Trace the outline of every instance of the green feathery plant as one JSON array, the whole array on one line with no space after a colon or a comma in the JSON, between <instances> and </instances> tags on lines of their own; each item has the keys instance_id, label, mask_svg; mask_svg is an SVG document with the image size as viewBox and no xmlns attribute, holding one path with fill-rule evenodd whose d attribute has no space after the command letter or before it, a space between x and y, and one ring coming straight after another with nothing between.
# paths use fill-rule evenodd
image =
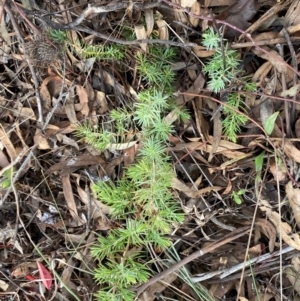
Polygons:
<instances>
[{"instance_id":1,"label":"green feathery plant","mask_svg":"<svg viewBox=\"0 0 300 301\"><path fill-rule=\"evenodd\" d=\"M179 119L186 120L190 116L182 109L175 105L172 88L174 76L167 61L174 61L175 51L169 48L163 48L159 46L151 46L148 54L139 53L137 57L138 71L148 89L140 92L134 104L130 107L113 110L110 115L111 119L110 126L96 131L87 126L82 126L78 131L78 135L85 138L86 142L98 149L103 151L121 143L128 142L129 134L139 140L142 146L134 163L125 170L125 175L116 182L101 180L93 185L93 189L96 196L102 202L110 206L112 210L111 217L118 222L121 226L98 238L98 242L91 248L92 255L99 262L99 266L95 271L95 278L101 287L100 291L96 295L98 300L105 301L130 301L134 299L134 293L130 287L146 282L151 274L151 266L148 261L147 250L150 244L154 249L163 251L172 244L168 236L172 227L183 222L184 217L171 191L172 179L175 174L166 151L166 143L173 130L172 126L163 118L177 107L177 115Z\"/></svg>"},{"instance_id":2,"label":"green feathery plant","mask_svg":"<svg viewBox=\"0 0 300 301\"><path fill-rule=\"evenodd\" d=\"M123 58L125 53L125 49L124 45L118 45L114 44L110 45L95 44L91 45L83 43L77 40L73 43L69 37L68 33L64 31L51 29L48 33L48 37L57 44L64 45L65 49L68 48L84 59L93 58L104 60L119 60Z\"/></svg>"},{"instance_id":3,"label":"green feathery plant","mask_svg":"<svg viewBox=\"0 0 300 301\"><path fill-rule=\"evenodd\" d=\"M230 49L227 43L224 40L223 49L221 46L220 35L214 32L212 28L209 28L207 32L203 34L203 45L209 50L215 50L214 55L208 61L202 70L209 76L208 89L215 93L217 93L229 87L233 86L234 90L240 90L242 87L241 91L230 91L230 89L224 93L228 94L228 95L224 112L225 119L223 121L224 135L228 137L229 140L236 142L238 133L240 132L240 127L246 123L247 119L246 112L245 97L256 90L256 85L248 80L250 79L245 77L237 80L238 74L242 71L238 68L241 64L237 51ZM239 113L240 110L244 114Z\"/></svg>"},{"instance_id":4,"label":"green feathery plant","mask_svg":"<svg viewBox=\"0 0 300 301\"><path fill-rule=\"evenodd\" d=\"M149 54L145 55L144 53L140 52L137 54L138 70L143 80L149 84L147 85L154 86L152 85L160 86L162 83L164 86L164 88L172 88L173 83L175 74L171 69L170 62L174 61L174 59L177 53L175 49L170 47L169 48L159 47L149 47Z\"/></svg>"}]
</instances>

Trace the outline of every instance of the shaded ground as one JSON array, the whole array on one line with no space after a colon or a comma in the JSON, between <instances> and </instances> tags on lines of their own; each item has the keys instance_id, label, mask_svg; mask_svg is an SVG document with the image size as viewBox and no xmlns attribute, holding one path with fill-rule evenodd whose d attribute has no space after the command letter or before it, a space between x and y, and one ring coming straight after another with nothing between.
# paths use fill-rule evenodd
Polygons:
<instances>
[{"instance_id":1,"label":"shaded ground","mask_svg":"<svg viewBox=\"0 0 300 301\"><path fill-rule=\"evenodd\" d=\"M0 161L2 181L0 209L0 263L0 300L75 300L93 300L93 294L99 290L91 274L97 264L90 254L90 247L99 236L120 225L109 216L110 208L95 199L91 191L92 182L107 177L115 181L122 173L122 167L130 164L135 155L134 146L115 153L97 151L75 135L78 125L88 121L96 128L100 128L108 119L111 110L134 102L135 95L148 84L137 70L136 55L139 50L148 51L147 47L155 38L161 47L174 47L178 50L175 64L177 103L190 111L190 120L184 124L176 123L174 134L170 139L169 152L178 177L173 181L174 193L186 217L185 222L170 235L174 244L172 267L198 250L203 250L186 267L188 280L176 276L173 269L165 279L166 286L155 280L145 293L140 289L140 300L212 300L299 300L299 260L300 192L298 185L300 156L299 145L298 63L299 59L298 41L300 6L299 1L241 1L214 0L210 1L143 1L135 3L103 1L89 1L89 10L86 1L13 2L8 0L1 4L0 101L1 142ZM257 91L247 98L249 121L241 129L236 143L230 142L222 133L222 110L214 115L225 91L213 93L208 90L207 81L202 69L213 53L201 45L201 34L210 25L216 28L222 26L230 47L237 50L243 64L243 72L256 83ZM125 57L115 60L104 60L92 51L87 55L85 46L102 43L124 47ZM64 48L47 34L51 29L67 31L71 42ZM275 111L280 113L270 133L266 133L265 122ZM165 259L169 253L149 249L149 258ZM165 266L153 267L153 275L160 275ZM229 83L225 90L236 88L237 78L234 83ZM54 276L51 284L39 280Z\"/></svg>"}]
</instances>

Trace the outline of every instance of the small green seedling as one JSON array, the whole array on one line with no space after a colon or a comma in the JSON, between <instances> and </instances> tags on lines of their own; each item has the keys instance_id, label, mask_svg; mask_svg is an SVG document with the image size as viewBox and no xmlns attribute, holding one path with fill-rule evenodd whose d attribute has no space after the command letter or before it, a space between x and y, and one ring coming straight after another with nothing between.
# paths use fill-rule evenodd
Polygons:
<instances>
[{"instance_id":1,"label":"small green seedling","mask_svg":"<svg viewBox=\"0 0 300 301\"><path fill-rule=\"evenodd\" d=\"M273 132L276 120L279 114L279 112L276 112L274 113L266 119L265 123L263 125L265 130L267 134L267 135L271 135L272 131Z\"/></svg>"},{"instance_id":2,"label":"small green seedling","mask_svg":"<svg viewBox=\"0 0 300 301\"><path fill-rule=\"evenodd\" d=\"M245 191L245 190L242 189L237 192L232 192L232 196L234 200L238 205L242 204L242 201L241 196L244 195Z\"/></svg>"}]
</instances>

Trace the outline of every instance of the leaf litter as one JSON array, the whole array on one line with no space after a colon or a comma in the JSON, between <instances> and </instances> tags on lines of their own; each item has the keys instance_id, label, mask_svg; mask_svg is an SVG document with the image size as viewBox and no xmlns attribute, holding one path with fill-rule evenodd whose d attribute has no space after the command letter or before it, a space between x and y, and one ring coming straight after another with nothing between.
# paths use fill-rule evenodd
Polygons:
<instances>
[{"instance_id":1,"label":"leaf litter","mask_svg":"<svg viewBox=\"0 0 300 301\"><path fill-rule=\"evenodd\" d=\"M1 177L0 226L1 259L0 278L1 301L16 295L22 300L91 300L99 287L90 273L96 266L89 249L100 235L122 226L112 218L112 209L95 198L91 190L91 183L109 178L115 182L123 173L123 167L134 163L139 149L139 137L128 133L127 142L112 145L105 153L95 150L76 135L77 127L87 121L97 129L107 123L110 111L133 103L145 83L136 70L136 51L149 52L149 39L153 33L162 41L161 47L170 47L169 40L194 44L194 48L181 48L173 68L176 72L177 104L186 106L191 116L189 122L178 124L176 109L164 118L175 127L168 149L177 177L172 180L175 195L185 214L185 222L170 235L177 254L171 261L169 254L149 249L149 253L155 256L160 265L153 268L153 282L140 294L140 300L163 300L167 298L187 300L299 300L300 201L299 178L299 82L297 33L299 29L299 1L229 1L223 0L201 1L166 1L157 1L157 6L140 11L131 6L102 14L82 15L87 6L99 6L98 2L54 1L24 8L10 0L0 5L1 49L0 53L1 71L0 100L1 107L0 152ZM218 107L221 95L209 91L202 67L215 52L202 47L201 33L209 27L220 28L230 47L237 50L245 71L257 86L257 91L246 99L249 121L241 129L236 143L230 142L222 133L222 110L211 119ZM49 12L58 27L67 26L74 45L79 41L88 45L100 40L97 32L102 34L101 43L118 43L125 39L118 24L129 27L139 41L128 46L132 54L119 61L110 61L80 56L78 52L67 49L63 58L61 45L51 43L46 33L54 23L38 13L33 19L35 9ZM173 268L194 252L207 248L211 250L188 264ZM248 234L226 241L227 234L234 237L244 225L252 230ZM161 281L154 281L167 267L170 271ZM241 200L241 204L235 203L234 192ZM263 153L258 169L256 157ZM216 240L222 242L216 249L213 244ZM5 180L11 180L9 187L4 186ZM164 260L168 258L170 265L164 266ZM79 25L79 16L83 26Z\"/></svg>"}]
</instances>

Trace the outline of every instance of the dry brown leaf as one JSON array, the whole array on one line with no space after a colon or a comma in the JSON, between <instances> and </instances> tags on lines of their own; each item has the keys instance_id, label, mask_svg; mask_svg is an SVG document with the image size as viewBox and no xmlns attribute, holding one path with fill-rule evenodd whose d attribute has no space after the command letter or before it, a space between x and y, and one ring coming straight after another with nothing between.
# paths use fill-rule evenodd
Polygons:
<instances>
[{"instance_id":1,"label":"dry brown leaf","mask_svg":"<svg viewBox=\"0 0 300 301\"><path fill-rule=\"evenodd\" d=\"M245 147L230 142L228 141L221 140L218 148L215 152L221 154L224 156L228 158L240 158L246 155L245 154L237 149L242 149ZM212 145L201 142L191 142L189 143L179 143L174 146L175 147L170 147L169 150L178 151L178 150L191 151L201 150L205 152L211 152L212 150Z\"/></svg>"},{"instance_id":2,"label":"dry brown leaf","mask_svg":"<svg viewBox=\"0 0 300 301\"><path fill-rule=\"evenodd\" d=\"M104 215L108 215L111 214L112 210L110 207L104 204L100 201L96 199L90 194L89 194L77 184L77 191L80 198L83 203L87 206L91 206L91 217L92 219L96 219L100 217L102 218Z\"/></svg>"},{"instance_id":3,"label":"dry brown leaf","mask_svg":"<svg viewBox=\"0 0 300 301\"><path fill-rule=\"evenodd\" d=\"M209 155L208 162L211 162L213 159L215 153L218 152L219 144L220 146L222 132L223 128L221 116L221 112L220 110L216 113L218 114L215 114L213 122L214 122L213 131L213 132L212 148Z\"/></svg>"},{"instance_id":4,"label":"dry brown leaf","mask_svg":"<svg viewBox=\"0 0 300 301\"><path fill-rule=\"evenodd\" d=\"M177 178L173 178L172 183L172 187L182 192L187 196L192 198L196 198L204 195L212 191L219 191L225 188L225 187L214 186L205 188L204 189L196 190L196 191L189 187Z\"/></svg>"},{"instance_id":5,"label":"dry brown leaf","mask_svg":"<svg viewBox=\"0 0 300 301\"><path fill-rule=\"evenodd\" d=\"M32 91L33 88L31 84L27 82L24 82L20 80L20 76L10 69L8 68L6 64L1 65L4 67L6 72L8 76L13 82L15 86L19 88L24 88L22 89ZM4 50L2 47L1 48Z\"/></svg>"},{"instance_id":6,"label":"dry brown leaf","mask_svg":"<svg viewBox=\"0 0 300 301\"><path fill-rule=\"evenodd\" d=\"M286 155L290 158L294 160L295 162L300 163L300 152L292 143L288 141L284 141L283 144L283 150Z\"/></svg>"},{"instance_id":7,"label":"dry brown leaf","mask_svg":"<svg viewBox=\"0 0 300 301\"><path fill-rule=\"evenodd\" d=\"M6 149L11 160L12 163L17 157L17 153L14 146L11 141L9 135L3 130L5 129L0 128L0 141L2 145L2 147L6 148Z\"/></svg>"},{"instance_id":8,"label":"dry brown leaf","mask_svg":"<svg viewBox=\"0 0 300 301\"><path fill-rule=\"evenodd\" d=\"M13 111L13 116L19 117L22 120L26 119L25 120L29 119L35 121L36 119L36 117L32 108L26 107L22 107L17 111Z\"/></svg>"},{"instance_id":9,"label":"dry brown leaf","mask_svg":"<svg viewBox=\"0 0 300 301\"><path fill-rule=\"evenodd\" d=\"M92 156L89 154L84 154L74 158L66 159L53 165L49 169L45 171L45 174L50 174L54 172L63 170L66 175L67 171L69 173L74 171L82 167L85 167L89 165L106 164L104 160L99 156Z\"/></svg>"},{"instance_id":10,"label":"dry brown leaf","mask_svg":"<svg viewBox=\"0 0 300 301\"><path fill-rule=\"evenodd\" d=\"M58 1L60 10L62 13L62 14L64 21L65 24L69 23L72 19L71 12L70 12L65 4L65 2L64 0L60 0ZM80 39L79 38L77 34L76 30L70 30L69 33L71 35L71 39L72 41L76 41Z\"/></svg>"},{"instance_id":11,"label":"dry brown leaf","mask_svg":"<svg viewBox=\"0 0 300 301\"><path fill-rule=\"evenodd\" d=\"M299 295L300 293L300 281L299 277L300 269L300 261L299 257L295 256L296 257L293 257L291 261L292 265L292 267L287 267L289 268L285 269L285 274L288 279L292 285L294 290L296 290Z\"/></svg>"},{"instance_id":12,"label":"dry brown leaf","mask_svg":"<svg viewBox=\"0 0 300 301\"><path fill-rule=\"evenodd\" d=\"M28 261L29 262L24 262L19 264L12 270L11 275L13 277L18 278L22 278L24 277L32 271L30 270L34 270L37 269L37 265L36 262L32 262Z\"/></svg>"},{"instance_id":13,"label":"dry brown leaf","mask_svg":"<svg viewBox=\"0 0 300 301\"><path fill-rule=\"evenodd\" d=\"M79 225L77 226L84 224L84 221L79 218L77 208L74 197L70 180L70 176L69 175L66 175L62 176L62 184L64 196L67 204L68 210L69 208L70 213L74 220L75 224Z\"/></svg>"},{"instance_id":14,"label":"dry brown leaf","mask_svg":"<svg viewBox=\"0 0 300 301\"><path fill-rule=\"evenodd\" d=\"M228 291L233 287L235 281L233 280L225 282L220 285L219 283L215 284L213 284L209 290L210 295L214 297L214 300L219 300L223 299L223 298Z\"/></svg>"},{"instance_id":15,"label":"dry brown leaf","mask_svg":"<svg viewBox=\"0 0 300 301\"><path fill-rule=\"evenodd\" d=\"M204 86L204 85L206 82L206 80L202 73L199 73L198 77L197 78L191 87L186 91L186 93L179 95L178 100L177 98L176 102L179 106L189 101L199 95L200 92Z\"/></svg>"},{"instance_id":16,"label":"dry brown leaf","mask_svg":"<svg viewBox=\"0 0 300 301\"><path fill-rule=\"evenodd\" d=\"M279 95L282 97L292 97L296 96L300 88L300 85L298 84L294 86L293 86L289 89L284 91Z\"/></svg>"},{"instance_id":17,"label":"dry brown leaf","mask_svg":"<svg viewBox=\"0 0 300 301\"><path fill-rule=\"evenodd\" d=\"M271 50L269 47L265 46L261 47L261 48L266 51L263 51L256 49L251 50L258 56L268 61L276 68L278 72L282 73L286 73L287 69L287 64L283 59L275 50Z\"/></svg>"},{"instance_id":18,"label":"dry brown leaf","mask_svg":"<svg viewBox=\"0 0 300 301\"><path fill-rule=\"evenodd\" d=\"M298 227L300 227L300 189L298 188L294 188L292 182L290 181L286 186L286 192L289 203L292 209L295 220Z\"/></svg>"},{"instance_id":19,"label":"dry brown leaf","mask_svg":"<svg viewBox=\"0 0 300 301\"><path fill-rule=\"evenodd\" d=\"M260 230L269 240L269 251L272 252L273 252L275 244L276 238L276 230L273 224L265 219L263 219L259 218L255 220L255 226L259 228L255 228L255 230ZM257 239L254 244L258 244L259 243Z\"/></svg>"},{"instance_id":20,"label":"dry brown leaf","mask_svg":"<svg viewBox=\"0 0 300 301\"><path fill-rule=\"evenodd\" d=\"M191 14L189 15L189 19L191 26L196 27L199 25L200 19L198 18L196 18L192 15L200 15L201 13L201 8L200 1L199 3L198 1L194 3L191 7L190 12Z\"/></svg>"},{"instance_id":21,"label":"dry brown leaf","mask_svg":"<svg viewBox=\"0 0 300 301\"><path fill-rule=\"evenodd\" d=\"M144 26L142 25L135 25L134 28L135 28L135 32L137 39L147 39L147 33ZM148 52L148 44L144 43L141 43L140 45L141 49L145 52Z\"/></svg>"},{"instance_id":22,"label":"dry brown leaf","mask_svg":"<svg viewBox=\"0 0 300 301\"><path fill-rule=\"evenodd\" d=\"M73 139L63 134L60 134L60 133L56 135L57 138L62 144L71 146L78 150L79 150L79 147L76 141Z\"/></svg>"},{"instance_id":23,"label":"dry brown leaf","mask_svg":"<svg viewBox=\"0 0 300 301\"><path fill-rule=\"evenodd\" d=\"M6 292L9 287L9 283L6 282L2 280L0 280L0 289L4 292Z\"/></svg>"},{"instance_id":24,"label":"dry brown leaf","mask_svg":"<svg viewBox=\"0 0 300 301\"><path fill-rule=\"evenodd\" d=\"M64 108L65 106L65 112L71 124L77 124L78 122L75 110L75 108L73 100L70 97L66 102Z\"/></svg>"},{"instance_id":25,"label":"dry brown leaf","mask_svg":"<svg viewBox=\"0 0 300 301\"><path fill-rule=\"evenodd\" d=\"M100 91L96 91L95 102L97 105L98 106L97 111L98 112L101 114L103 114L108 111L108 106L106 98L104 93Z\"/></svg>"},{"instance_id":26,"label":"dry brown leaf","mask_svg":"<svg viewBox=\"0 0 300 301\"><path fill-rule=\"evenodd\" d=\"M275 180L281 182L286 180L287 174L285 168L282 164L278 164L278 162L276 162L275 158L271 158L269 162L269 168L271 173L272 173Z\"/></svg>"},{"instance_id":27,"label":"dry brown leaf","mask_svg":"<svg viewBox=\"0 0 300 301\"><path fill-rule=\"evenodd\" d=\"M169 40L169 32L167 24L164 19L159 18L156 22L158 28L159 34L159 38L162 40Z\"/></svg>"},{"instance_id":28,"label":"dry brown leaf","mask_svg":"<svg viewBox=\"0 0 300 301\"><path fill-rule=\"evenodd\" d=\"M137 145L133 145L127 149L123 150L123 159L124 165L125 167L130 165L134 162L137 150Z\"/></svg>"},{"instance_id":29,"label":"dry brown leaf","mask_svg":"<svg viewBox=\"0 0 300 301\"><path fill-rule=\"evenodd\" d=\"M209 132L209 127L208 123L205 118L204 119L201 109L202 111L203 105L203 98L199 97L196 97L192 102L192 103L194 110L196 123L197 129L201 137L205 140L209 139L208 138Z\"/></svg>"},{"instance_id":30,"label":"dry brown leaf","mask_svg":"<svg viewBox=\"0 0 300 301\"><path fill-rule=\"evenodd\" d=\"M0 229L0 243L4 243L8 238L13 238L16 232L14 228L13 229L9 223L8 223L6 227L4 229Z\"/></svg>"},{"instance_id":31,"label":"dry brown leaf","mask_svg":"<svg viewBox=\"0 0 300 301\"><path fill-rule=\"evenodd\" d=\"M166 20L169 24L175 20L181 22L183 24L188 24L188 19L187 14L182 11L181 9L177 9L174 7L172 11L172 17ZM172 0L172 2L180 5L181 0ZM165 18L167 14L163 14L163 15Z\"/></svg>"},{"instance_id":32,"label":"dry brown leaf","mask_svg":"<svg viewBox=\"0 0 300 301\"><path fill-rule=\"evenodd\" d=\"M72 290L76 291L77 287L71 280L72 274L74 270L75 262L74 262L71 257L68 261L68 264L65 265L61 275L61 280L62 278L61 285L60 289L61 288L67 285L69 289L74 289Z\"/></svg>"},{"instance_id":33,"label":"dry brown leaf","mask_svg":"<svg viewBox=\"0 0 300 301\"><path fill-rule=\"evenodd\" d=\"M127 149L133 146L137 143L139 142L137 141L128 141L130 142L122 143L117 143L119 144L112 143L107 145L107 149L108 149L113 152L117 150L119 151Z\"/></svg>"},{"instance_id":34,"label":"dry brown leaf","mask_svg":"<svg viewBox=\"0 0 300 301\"><path fill-rule=\"evenodd\" d=\"M173 282L177 279L177 274L175 273L171 273L165 277L160 281L155 283L148 288L139 296L139 300L142 301L152 301L155 299L157 299L157 293L159 293L163 291Z\"/></svg>"},{"instance_id":35,"label":"dry brown leaf","mask_svg":"<svg viewBox=\"0 0 300 301\"><path fill-rule=\"evenodd\" d=\"M267 200L262 199L261 201L260 201L262 205L260 207L261 210L264 211L267 217L270 221L275 226L278 238L280 236L281 236L283 241L288 245L298 250L300 250L300 239L299 234L295 233L292 233L292 229L290 225L286 222L282 222L281 217L278 212L272 211L271 207Z\"/></svg>"},{"instance_id":36,"label":"dry brown leaf","mask_svg":"<svg viewBox=\"0 0 300 301\"><path fill-rule=\"evenodd\" d=\"M193 51L197 57L204 58L210 57L216 52L213 50L208 50L203 46L198 45L193 48Z\"/></svg>"},{"instance_id":37,"label":"dry brown leaf","mask_svg":"<svg viewBox=\"0 0 300 301\"><path fill-rule=\"evenodd\" d=\"M81 110L80 110L83 116L85 117L89 116L89 107L88 102L89 104L88 94L86 89L80 85L76 85L76 90L81 106Z\"/></svg>"},{"instance_id":38,"label":"dry brown leaf","mask_svg":"<svg viewBox=\"0 0 300 301\"><path fill-rule=\"evenodd\" d=\"M272 69L272 65L269 61L264 63L256 70L256 71L252 78L252 80L255 84L256 82L257 87L261 87L263 85L263 81L265 80L267 75L270 71Z\"/></svg>"},{"instance_id":39,"label":"dry brown leaf","mask_svg":"<svg viewBox=\"0 0 300 301\"><path fill-rule=\"evenodd\" d=\"M5 18L1 18L0 23L0 28L1 36L5 41L7 43L6 46L2 43L0 53L0 58L3 54L4 55L8 57L8 55L10 52L10 50L5 46L9 47L10 49L11 43L11 36L8 32L6 26L6 22ZM4 4L6 3L1 3L0 6L0 15L3 15L4 11ZM8 62L4 62L2 59L2 63L6 63ZM4 50L2 47L4 46ZM1 51L2 49L3 53Z\"/></svg>"},{"instance_id":40,"label":"dry brown leaf","mask_svg":"<svg viewBox=\"0 0 300 301\"><path fill-rule=\"evenodd\" d=\"M9 165L9 162L5 153L1 150L0 151L0 166L1 168L5 167Z\"/></svg>"},{"instance_id":41,"label":"dry brown leaf","mask_svg":"<svg viewBox=\"0 0 300 301\"><path fill-rule=\"evenodd\" d=\"M298 0L293 0L293 1L289 7L289 9L288 9L284 19L285 23L284 27L294 26L299 24L300 22L300 1Z\"/></svg>"},{"instance_id":42,"label":"dry brown leaf","mask_svg":"<svg viewBox=\"0 0 300 301\"><path fill-rule=\"evenodd\" d=\"M51 76L44 79L40 87L40 94L43 101L43 105L44 105L46 109L50 110L52 103L52 97L56 95L60 92L62 83L62 79L58 76Z\"/></svg>"},{"instance_id":43,"label":"dry brown leaf","mask_svg":"<svg viewBox=\"0 0 300 301\"><path fill-rule=\"evenodd\" d=\"M295 269L289 267L284 270L285 275L290 282L292 286L293 290L295 290L299 295L300 293L300 286L299 271L295 271Z\"/></svg>"},{"instance_id":44,"label":"dry brown leaf","mask_svg":"<svg viewBox=\"0 0 300 301\"><path fill-rule=\"evenodd\" d=\"M41 130L37 128L34 137L34 142L38 149L42 150L51 149L56 149L57 147L56 143L52 140L50 140L48 135L43 134ZM51 142L51 146L50 144Z\"/></svg>"},{"instance_id":45,"label":"dry brown leaf","mask_svg":"<svg viewBox=\"0 0 300 301\"><path fill-rule=\"evenodd\" d=\"M128 90L129 89L125 89L121 84L116 81L110 73L104 70L101 70L101 74L100 71L96 72L95 73L96 77L97 76L107 84L114 88L114 89L120 93L125 95L129 95ZM130 91L129 91L130 93L132 92Z\"/></svg>"},{"instance_id":46,"label":"dry brown leaf","mask_svg":"<svg viewBox=\"0 0 300 301\"><path fill-rule=\"evenodd\" d=\"M265 32L261 33L254 37L254 41L258 42L256 41L269 40L274 39L278 37L278 33L276 32Z\"/></svg>"},{"instance_id":47,"label":"dry brown leaf","mask_svg":"<svg viewBox=\"0 0 300 301\"><path fill-rule=\"evenodd\" d=\"M284 1L276 1L275 6L274 3L275 1L271 4L269 10L266 11L263 15L258 18L256 22L251 25L247 30L247 32L251 33L257 30L262 24L266 23L269 19L273 18L273 16L277 14L281 11L287 8L293 0L286 0ZM263 5L265 5L267 1L263 0L259 0L259 2Z\"/></svg>"},{"instance_id":48,"label":"dry brown leaf","mask_svg":"<svg viewBox=\"0 0 300 301\"><path fill-rule=\"evenodd\" d=\"M144 11L146 27L147 29L147 37L149 37L153 30L154 26L154 16L153 9L145 9Z\"/></svg>"},{"instance_id":49,"label":"dry brown leaf","mask_svg":"<svg viewBox=\"0 0 300 301\"><path fill-rule=\"evenodd\" d=\"M300 138L300 118L298 118L295 124L295 133L297 138Z\"/></svg>"},{"instance_id":50,"label":"dry brown leaf","mask_svg":"<svg viewBox=\"0 0 300 301\"><path fill-rule=\"evenodd\" d=\"M235 2L231 5L223 12L218 16L218 19L223 20L227 22L235 27L245 31L252 23L247 22L252 19L257 12L256 1L254 0L241 0ZM240 33L232 28L226 27L224 35L227 38L232 38L236 37L240 35Z\"/></svg>"}]
</instances>

